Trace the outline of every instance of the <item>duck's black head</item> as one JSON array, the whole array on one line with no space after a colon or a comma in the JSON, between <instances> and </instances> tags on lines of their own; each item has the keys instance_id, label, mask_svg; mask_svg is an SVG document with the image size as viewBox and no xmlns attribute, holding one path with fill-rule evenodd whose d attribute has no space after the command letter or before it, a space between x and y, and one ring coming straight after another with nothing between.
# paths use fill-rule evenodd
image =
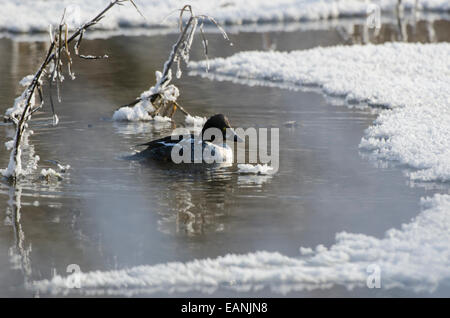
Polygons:
<instances>
[{"instance_id":1,"label":"duck's black head","mask_svg":"<svg viewBox=\"0 0 450 318\"><path fill-rule=\"evenodd\" d=\"M242 140L235 132L232 127L227 117L222 114L217 114L210 117L206 122L203 127L201 135L204 141L214 141L208 137L204 136L205 131L210 128L215 128L221 131L223 135L223 141L228 140L234 140L234 142L241 142Z\"/></svg>"}]
</instances>

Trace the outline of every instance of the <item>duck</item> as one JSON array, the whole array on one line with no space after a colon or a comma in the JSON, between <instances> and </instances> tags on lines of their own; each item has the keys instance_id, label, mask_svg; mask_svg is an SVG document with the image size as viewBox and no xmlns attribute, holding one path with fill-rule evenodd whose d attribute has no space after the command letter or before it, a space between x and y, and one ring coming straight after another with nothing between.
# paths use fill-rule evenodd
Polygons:
<instances>
[{"instance_id":1,"label":"duck","mask_svg":"<svg viewBox=\"0 0 450 318\"><path fill-rule=\"evenodd\" d=\"M208 119L203 126L200 134L198 135L192 133L180 135L174 134L139 145L148 147L135 155L139 158L144 158L153 159L158 161L178 163L230 163L233 159L233 152L226 141L239 142L243 142L242 138L238 136L225 115L221 114L215 114ZM187 149L190 152L184 153Z\"/></svg>"}]
</instances>

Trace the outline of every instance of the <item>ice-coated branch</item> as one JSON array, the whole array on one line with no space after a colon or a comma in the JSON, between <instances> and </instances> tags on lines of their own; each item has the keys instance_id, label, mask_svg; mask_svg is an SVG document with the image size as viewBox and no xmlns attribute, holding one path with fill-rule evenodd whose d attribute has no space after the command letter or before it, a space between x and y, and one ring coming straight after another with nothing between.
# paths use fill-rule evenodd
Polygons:
<instances>
[{"instance_id":1,"label":"ice-coated branch","mask_svg":"<svg viewBox=\"0 0 450 318\"><path fill-rule=\"evenodd\" d=\"M180 33L178 39L172 47L167 60L164 64L162 73L158 71L156 73L156 83L149 90L142 93L142 95L130 103L120 106L113 115L113 119L121 121L148 120L158 115L172 117L178 108L184 115L189 116L190 114L176 102L179 95L179 91L177 87L170 83L172 79L172 67L176 64L176 77L180 78L182 74L181 69L181 61L189 63L189 56L193 41L199 22L201 23L199 28L206 59L208 59L208 42L203 30L203 24L204 20L209 20L220 30L225 39L229 41L227 34L217 21L211 17L204 15L194 15L191 5L186 5L180 10L179 21ZM183 24L183 17L186 11L189 15L187 22Z\"/></svg>"},{"instance_id":2,"label":"ice-coated branch","mask_svg":"<svg viewBox=\"0 0 450 318\"><path fill-rule=\"evenodd\" d=\"M42 84L44 75L49 73L50 93L50 101L53 114L53 123L57 125L58 119L55 113L54 105L51 90L52 83L56 81L58 102L61 102L60 89L60 85L64 78L62 74L62 69L63 63L62 54L66 54L69 75L73 79L75 78L72 67L72 59L70 54L69 45L72 41L77 40L74 48L75 54L81 58L87 58L91 60L92 56L86 56L79 54L79 50L83 34L87 29L101 21L109 10L116 5L120 5L126 2L131 2L137 8L133 0L113 0L98 14L94 18L78 27L70 37L68 37L68 25L64 22L65 16L65 11L54 36L50 26L50 35L51 43L44 60L35 74L31 76L27 76L21 83L27 86L22 95L15 100L14 106L7 110L4 117L4 121L12 122L16 127L14 139L6 144L7 148L11 150L10 160L7 168L0 170L3 176L13 180L14 181L23 173L21 161L21 148L24 137L24 133L33 114L43 106L43 101ZM36 90L40 98L40 104L36 105L34 101Z\"/></svg>"}]
</instances>

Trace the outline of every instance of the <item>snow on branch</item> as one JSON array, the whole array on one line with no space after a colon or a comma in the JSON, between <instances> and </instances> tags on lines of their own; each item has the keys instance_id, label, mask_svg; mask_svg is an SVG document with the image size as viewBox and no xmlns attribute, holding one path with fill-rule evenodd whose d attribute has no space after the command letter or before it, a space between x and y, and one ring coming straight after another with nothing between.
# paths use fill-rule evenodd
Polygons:
<instances>
[{"instance_id":1,"label":"snow on branch","mask_svg":"<svg viewBox=\"0 0 450 318\"><path fill-rule=\"evenodd\" d=\"M61 103L60 87L64 78L62 69L65 62L67 65L68 73L71 79L75 79L75 75L73 71L69 44L75 40L74 52L76 56L83 59L92 59L107 58L107 55L101 56L81 55L79 51L84 32L89 28L102 20L110 9L115 6L130 2L137 8L133 0L112 0L102 11L89 21L83 24L78 28L69 36L68 26L65 20L65 10L60 23L55 31L51 25L49 30L51 43L44 60L35 74L26 77L19 83L27 88L22 93L15 101L13 106L7 110L4 116L4 121L11 122L15 125L16 129L13 140L9 141L5 145L11 152L9 163L7 169L0 169L2 175L14 181L21 175L27 174L27 168L22 170L22 164L21 160L22 152L22 148L26 144L27 136L33 133L28 128L28 123L35 112L42 108L44 103L42 86L46 76L49 82L50 103L53 115L53 124L58 125L58 118L55 112L53 100L51 93L53 83L56 83L57 99ZM36 104L35 97L36 93L39 97L40 102ZM35 167L40 157L35 156Z\"/></svg>"},{"instance_id":2,"label":"snow on branch","mask_svg":"<svg viewBox=\"0 0 450 318\"><path fill-rule=\"evenodd\" d=\"M208 42L204 33L203 28L204 22L211 22L220 30L225 40L229 40L228 35L215 19L206 15L194 15L191 5L185 5L180 11L179 20L180 34L176 42L171 49L168 59L164 64L162 72L156 70L156 83L148 90L143 92L139 98L128 104L122 106L113 114L113 120L120 121L162 120L170 120L178 109L188 118L199 118L190 115L177 101L179 94L179 90L175 85L171 84L172 78L172 67L176 65L176 78L182 77L181 62L188 63L191 48L197 28L199 28L206 59L208 59ZM187 21L184 25L183 20L186 11L188 15Z\"/></svg>"}]
</instances>

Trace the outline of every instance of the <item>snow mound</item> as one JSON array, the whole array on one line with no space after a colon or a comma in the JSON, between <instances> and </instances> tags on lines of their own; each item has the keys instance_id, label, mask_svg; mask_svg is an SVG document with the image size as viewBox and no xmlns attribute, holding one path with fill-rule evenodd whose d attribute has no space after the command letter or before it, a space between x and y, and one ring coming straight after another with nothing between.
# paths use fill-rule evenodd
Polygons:
<instances>
[{"instance_id":1,"label":"snow mound","mask_svg":"<svg viewBox=\"0 0 450 318\"><path fill-rule=\"evenodd\" d=\"M188 126L196 127L201 129L207 120L205 117L195 116L187 115L185 118L185 124Z\"/></svg>"},{"instance_id":2,"label":"snow mound","mask_svg":"<svg viewBox=\"0 0 450 318\"><path fill-rule=\"evenodd\" d=\"M218 80L238 80L249 84L274 85L282 87L297 88L314 86L319 87L328 95L341 97L349 104L367 104L374 107L391 108L382 111L375 123L367 131L360 144L360 148L371 153L372 158L387 160L394 160L416 170L408 175L414 180L450 182L450 81L450 44L387 43L382 45L349 46L341 46L289 52L242 52L225 59L221 58L209 60L210 69L208 73L202 71L207 61L192 62L188 65L198 74Z\"/></svg>"},{"instance_id":3,"label":"snow mound","mask_svg":"<svg viewBox=\"0 0 450 318\"><path fill-rule=\"evenodd\" d=\"M152 119L156 122L159 123L168 123L172 121L170 117L157 115Z\"/></svg>"},{"instance_id":4,"label":"snow mound","mask_svg":"<svg viewBox=\"0 0 450 318\"><path fill-rule=\"evenodd\" d=\"M49 169L42 169L40 174L41 178L46 180L50 180L54 178L57 180L59 180L63 179L61 174L53 169L51 168L47 168Z\"/></svg>"},{"instance_id":5,"label":"snow mound","mask_svg":"<svg viewBox=\"0 0 450 318\"><path fill-rule=\"evenodd\" d=\"M153 117L148 113L154 111L154 108L148 100L143 100L132 107L127 107L129 106L122 107L114 112L112 119L115 121L130 122L149 121L153 121L156 123L166 123L171 122L171 118L164 116L157 115Z\"/></svg>"},{"instance_id":6,"label":"snow mound","mask_svg":"<svg viewBox=\"0 0 450 318\"><path fill-rule=\"evenodd\" d=\"M129 106L122 107L114 112L113 117L113 121L149 121L153 119L149 114L150 111L151 113L154 109L150 102L146 100L143 100L138 103L132 107L127 107Z\"/></svg>"},{"instance_id":7,"label":"snow mound","mask_svg":"<svg viewBox=\"0 0 450 318\"><path fill-rule=\"evenodd\" d=\"M189 2L192 6L196 14L208 14L222 23L231 24L243 24L259 22L278 22L316 20L323 20L340 17L359 16L366 16L369 2L357 0L258 0L236 1L222 0L218 1L202 0L194 0ZM108 4L109 0L98 1L84 0L20 0L13 1L6 0L0 0L0 6L3 12L8 12L0 21L0 30L6 30L12 32L47 32L49 24L58 25L64 9L68 7L66 21L71 28L76 28L82 23L92 18L92 14L99 12ZM131 28L156 26L162 23L172 26L177 24L177 14L172 11L182 8L186 4L186 0L146 0L136 2L140 10L146 18L145 20L138 14L132 5L127 3L123 6L114 8L109 11L98 27L103 29L114 30L123 27ZM420 7L425 10L438 11L450 11L450 3L446 0L419 0ZM392 10L396 4L398 0L373 0L369 3L378 4L382 10ZM406 8L411 8L416 0L404 0L403 2ZM163 18L172 13L167 19Z\"/></svg>"},{"instance_id":8,"label":"snow mound","mask_svg":"<svg viewBox=\"0 0 450 318\"><path fill-rule=\"evenodd\" d=\"M257 174L265 175L270 174L273 170L274 169L266 164L263 165L259 164L254 165L250 164L238 164L238 168L240 173L244 173Z\"/></svg>"}]
</instances>

